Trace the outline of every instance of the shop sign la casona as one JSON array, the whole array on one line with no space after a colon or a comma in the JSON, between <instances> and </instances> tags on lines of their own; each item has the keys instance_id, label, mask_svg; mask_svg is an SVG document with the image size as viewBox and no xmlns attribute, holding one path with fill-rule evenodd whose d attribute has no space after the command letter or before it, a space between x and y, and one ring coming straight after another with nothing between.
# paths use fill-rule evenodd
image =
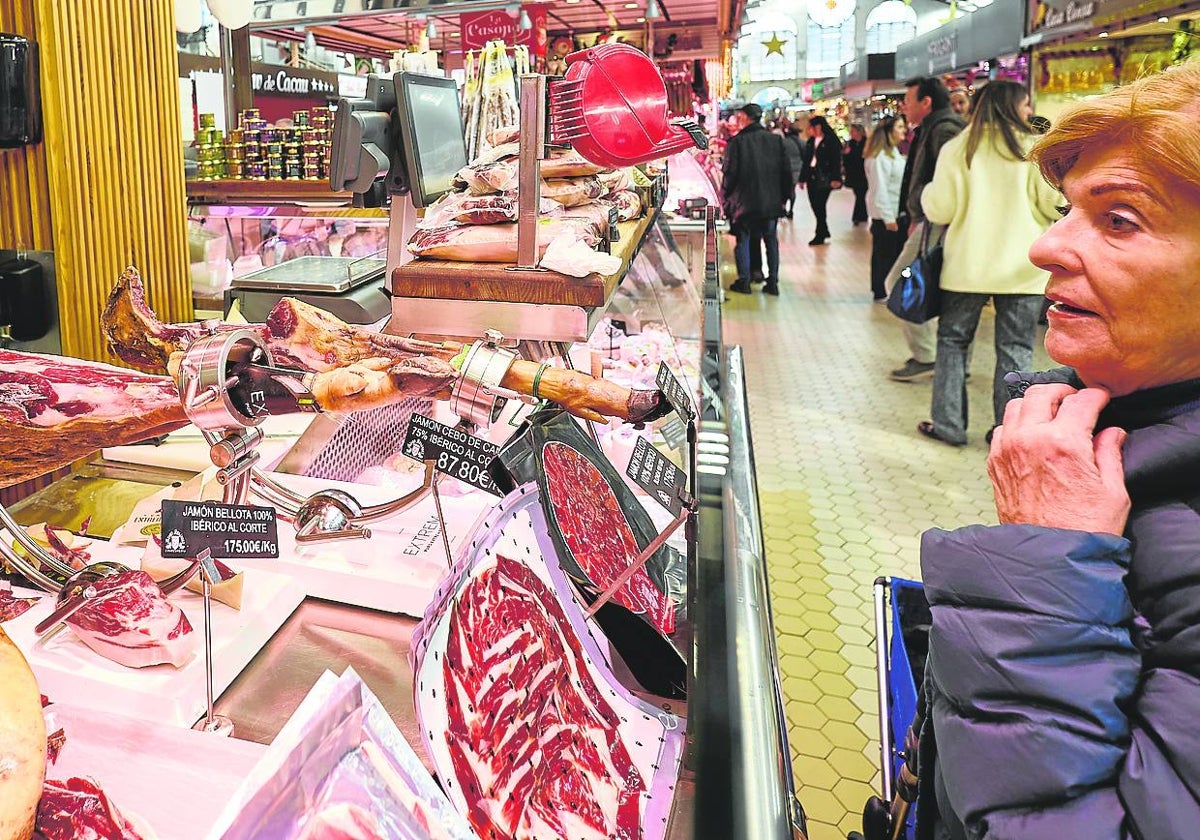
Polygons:
<instances>
[{"instance_id":1,"label":"shop sign la casona","mask_svg":"<svg viewBox=\"0 0 1200 840\"><path fill-rule=\"evenodd\" d=\"M482 49L489 41L500 40L507 44L528 45L533 55L545 55L545 49L547 8L542 4L529 4L522 7L530 17L532 27L526 31L519 28L519 16L510 15L505 9L459 14L462 49Z\"/></svg>"}]
</instances>

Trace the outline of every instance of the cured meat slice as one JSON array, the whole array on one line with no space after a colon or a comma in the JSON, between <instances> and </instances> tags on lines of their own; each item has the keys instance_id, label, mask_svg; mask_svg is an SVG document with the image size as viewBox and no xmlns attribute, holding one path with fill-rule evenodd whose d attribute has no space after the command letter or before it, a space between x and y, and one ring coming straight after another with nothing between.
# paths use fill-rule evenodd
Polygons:
<instances>
[{"instance_id":1,"label":"cured meat slice","mask_svg":"<svg viewBox=\"0 0 1200 840\"><path fill-rule=\"evenodd\" d=\"M29 837L33 829L46 766L47 740L40 693L35 679L22 653L0 628L0 838L22 840Z\"/></svg>"},{"instance_id":2,"label":"cured meat slice","mask_svg":"<svg viewBox=\"0 0 1200 840\"><path fill-rule=\"evenodd\" d=\"M70 778L64 781L46 780L38 810L34 840L150 840L139 832L126 816L122 815L104 792L93 780L85 778Z\"/></svg>"},{"instance_id":3,"label":"cured meat slice","mask_svg":"<svg viewBox=\"0 0 1200 840\"><path fill-rule=\"evenodd\" d=\"M131 570L98 580L93 584L97 593L93 599L67 619L67 623L83 643L99 654L128 667L138 668L165 663L180 667L190 659L197 645L197 637L184 613L164 596L161 590L149 575L139 570Z\"/></svg>"},{"instance_id":4,"label":"cured meat slice","mask_svg":"<svg viewBox=\"0 0 1200 840\"><path fill-rule=\"evenodd\" d=\"M347 324L329 313L293 298L284 298L272 309L265 324L235 324L211 323L163 324L146 302L144 284L136 268L129 267L121 275L109 296L101 320L102 328L115 354L127 364L146 372L166 373L170 355L213 330L252 329L261 336L278 364L297 367L316 372L327 371L366 360L383 358L398 362L417 357L433 357L448 360L458 352L458 346L434 343L387 335L361 326Z\"/></svg>"},{"instance_id":5,"label":"cured meat slice","mask_svg":"<svg viewBox=\"0 0 1200 840\"><path fill-rule=\"evenodd\" d=\"M568 444L552 441L543 446L543 459L551 505L559 531L580 568L601 592L631 565L642 551L611 487L591 461ZM659 590L643 567L616 591L613 599L633 612L645 615L660 632L667 634L674 632L674 612L669 597Z\"/></svg>"},{"instance_id":6,"label":"cured meat slice","mask_svg":"<svg viewBox=\"0 0 1200 840\"><path fill-rule=\"evenodd\" d=\"M0 487L34 478L107 446L116 446L141 441L179 428L187 423L174 385L169 379L144 375L99 363L0 349Z\"/></svg>"},{"instance_id":7,"label":"cured meat slice","mask_svg":"<svg viewBox=\"0 0 1200 840\"><path fill-rule=\"evenodd\" d=\"M418 257L465 262L516 263L518 236L516 223L485 225L449 225L434 229L416 231L408 244L409 251ZM542 252L556 236L569 234L593 248L600 240L603 234L593 219L556 216L540 219L538 247Z\"/></svg>"},{"instance_id":8,"label":"cured meat slice","mask_svg":"<svg viewBox=\"0 0 1200 840\"><path fill-rule=\"evenodd\" d=\"M449 626L449 634L442 672L451 721L446 736L456 779L470 807L468 817L480 836L514 838L618 838L630 840L640 837L639 797L647 788L618 732L618 717L590 677L561 606L545 583L527 566L499 555L494 566L471 579L460 593Z\"/></svg>"},{"instance_id":9,"label":"cured meat slice","mask_svg":"<svg viewBox=\"0 0 1200 840\"><path fill-rule=\"evenodd\" d=\"M17 618L38 602L39 598L19 598L14 596L11 590L0 589L0 624Z\"/></svg>"}]
</instances>

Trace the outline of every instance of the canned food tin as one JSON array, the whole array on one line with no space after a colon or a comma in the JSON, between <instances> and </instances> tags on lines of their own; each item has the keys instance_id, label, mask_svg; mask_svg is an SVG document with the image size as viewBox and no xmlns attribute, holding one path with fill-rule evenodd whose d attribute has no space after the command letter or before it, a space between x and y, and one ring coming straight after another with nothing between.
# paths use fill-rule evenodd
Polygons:
<instances>
[{"instance_id":1,"label":"canned food tin","mask_svg":"<svg viewBox=\"0 0 1200 840\"><path fill-rule=\"evenodd\" d=\"M204 129L208 129L215 128L215 114L211 113L201 113L198 118L199 124L199 128Z\"/></svg>"},{"instance_id":2,"label":"canned food tin","mask_svg":"<svg viewBox=\"0 0 1200 840\"><path fill-rule=\"evenodd\" d=\"M248 162L245 166L245 176L251 179L258 180L263 180L266 176L266 164L257 160L256 162Z\"/></svg>"},{"instance_id":3,"label":"canned food tin","mask_svg":"<svg viewBox=\"0 0 1200 840\"><path fill-rule=\"evenodd\" d=\"M228 161L226 165L227 174L230 179L237 180L243 179L245 174L244 164L240 161Z\"/></svg>"}]
</instances>

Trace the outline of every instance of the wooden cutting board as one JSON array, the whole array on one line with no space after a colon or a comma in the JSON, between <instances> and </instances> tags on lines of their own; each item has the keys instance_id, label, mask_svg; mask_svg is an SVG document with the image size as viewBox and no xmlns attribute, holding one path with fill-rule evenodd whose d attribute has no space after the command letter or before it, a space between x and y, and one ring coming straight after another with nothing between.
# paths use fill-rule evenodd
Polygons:
<instances>
[{"instance_id":1,"label":"wooden cutting board","mask_svg":"<svg viewBox=\"0 0 1200 840\"><path fill-rule=\"evenodd\" d=\"M397 297L602 307L608 302L628 270L657 214L651 213L640 219L618 225L620 240L612 245L612 254L621 258L621 269L610 275L590 274L582 278L571 277L554 272L538 270L517 270L504 264L417 259L393 270L391 292Z\"/></svg>"}]
</instances>

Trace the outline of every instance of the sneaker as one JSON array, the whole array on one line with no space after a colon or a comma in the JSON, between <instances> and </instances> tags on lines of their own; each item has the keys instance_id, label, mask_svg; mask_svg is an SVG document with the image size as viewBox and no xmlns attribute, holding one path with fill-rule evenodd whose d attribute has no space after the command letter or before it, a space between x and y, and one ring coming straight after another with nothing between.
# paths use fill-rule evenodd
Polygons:
<instances>
[{"instance_id":1,"label":"sneaker","mask_svg":"<svg viewBox=\"0 0 1200 840\"><path fill-rule=\"evenodd\" d=\"M935 363L921 363L910 357L902 367L890 372L890 378L899 381L913 381L932 376L935 368Z\"/></svg>"},{"instance_id":2,"label":"sneaker","mask_svg":"<svg viewBox=\"0 0 1200 840\"><path fill-rule=\"evenodd\" d=\"M729 291L742 294L750 294L752 291L750 282L746 280L739 280L730 286Z\"/></svg>"}]
</instances>

